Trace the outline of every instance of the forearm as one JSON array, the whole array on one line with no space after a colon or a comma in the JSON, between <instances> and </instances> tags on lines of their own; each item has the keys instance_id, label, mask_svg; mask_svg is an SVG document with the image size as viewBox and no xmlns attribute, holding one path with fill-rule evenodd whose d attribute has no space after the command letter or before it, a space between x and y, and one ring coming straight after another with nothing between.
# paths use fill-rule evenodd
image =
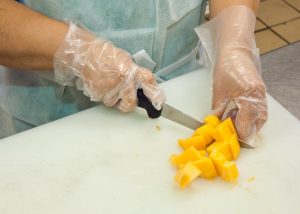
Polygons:
<instances>
[{"instance_id":1,"label":"forearm","mask_svg":"<svg viewBox=\"0 0 300 214\"><path fill-rule=\"evenodd\" d=\"M8 0L0 0L0 64L10 67L26 69L39 69L46 70L53 68L53 58L54 54L63 40L68 30L68 26L61 22L51 19L28 8L14 1Z\"/></svg>"},{"instance_id":2,"label":"forearm","mask_svg":"<svg viewBox=\"0 0 300 214\"><path fill-rule=\"evenodd\" d=\"M258 11L260 0L211 0L209 1L210 13L210 17L212 18L216 16L224 9L231 6L236 5L244 5L248 7L253 10L257 15Z\"/></svg>"},{"instance_id":3,"label":"forearm","mask_svg":"<svg viewBox=\"0 0 300 214\"><path fill-rule=\"evenodd\" d=\"M217 43L218 49L219 54L224 54L226 53L225 49L236 47L248 47L248 49L253 49L255 45L254 38L254 31L256 19L256 15L258 11L260 0L210 0L210 14L212 18L218 15L225 9L229 10L232 6L238 6L242 5L248 8L254 12L249 13L240 9L238 10L232 10L232 14L225 19L223 18L218 20L219 24L217 30L220 35L219 39ZM250 55L253 53L249 52L248 54Z\"/></svg>"}]
</instances>

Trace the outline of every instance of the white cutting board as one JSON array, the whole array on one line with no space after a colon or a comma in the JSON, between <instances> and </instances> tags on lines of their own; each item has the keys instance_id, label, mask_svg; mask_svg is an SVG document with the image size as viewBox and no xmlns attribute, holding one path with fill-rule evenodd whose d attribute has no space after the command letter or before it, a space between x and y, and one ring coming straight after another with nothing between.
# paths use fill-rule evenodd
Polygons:
<instances>
[{"instance_id":1,"label":"white cutting board","mask_svg":"<svg viewBox=\"0 0 300 214\"><path fill-rule=\"evenodd\" d=\"M180 190L173 179L175 172L168 161L170 155L181 151L177 145L176 139L189 136L193 131L162 118L155 120L148 119L143 111L139 110L129 114L122 114L115 110L100 106L48 124L0 141L0 214L40 214L125 213L131 214L160 213L185 214L196 213L300 213L300 122L269 96L270 118L259 136L260 146L254 150L242 150L241 155L237 162L240 172L238 184L225 183L220 178L210 181L199 179L185 190ZM162 84L168 99L168 103L196 117L200 118L209 112L210 98L209 73L205 70L201 70ZM252 176L256 178L252 182L247 181ZM156 125L160 126L161 130L157 130Z\"/></svg>"}]
</instances>

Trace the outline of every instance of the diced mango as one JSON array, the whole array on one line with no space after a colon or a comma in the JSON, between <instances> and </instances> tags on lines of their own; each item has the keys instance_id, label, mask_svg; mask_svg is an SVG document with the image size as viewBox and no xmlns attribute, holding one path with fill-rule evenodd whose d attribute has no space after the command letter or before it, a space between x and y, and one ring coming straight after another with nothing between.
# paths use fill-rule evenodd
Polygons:
<instances>
[{"instance_id":1,"label":"diced mango","mask_svg":"<svg viewBox=\"0 0 300 214\"><path fill-rule=\"evenodd\" d=\"M172 155L170 159L171 163L175 166L178 167L182 164L184 164L190 161L193 161L201 159L203 157L195 147L190 147L190 148L186 150L182 153L178 155Z\"/></svg>"},{"instance_id":2,"label":"diced mango","mask_svg":"<svg viewBox=\"0 0 300 214\"><path fill-rule=\"evenodd\" d=\"M216 127L211 133L212 137L217 141L226 141L230 139L230 138L233 134L237 136L237 134L234 128L231 118L228 118L222 122L216 126Z\"/></svg>"},{"instance_id":3,"label":"diced mango","mask_svg":"<svg viewBox=\"0 0 300 214\"><path fill-rule=\"evenodd\" d=\"M231 119L229 118L221 122L215 115L209 115L204 120L205 124L197 129L194 133L192 137L185 139L179 139L178 142L181 147L184 151L178 155L172 155L170 159L171 163L178 169L177 173L175 177L176 182L183 188L187 186L195 179L199 176L208 179L210 179L220 175L223 180L231 182L236 180L239 174L236 163L232 161L238 158L240 151L240 146L238 140L238 136Z\"/></svg>"},{"instance_id":4,"label":"diced mango","mask_svg":"<svg viewBox=\"0 0 300 214\"><path fill-rule=\"evenodd\" d=\"M207 155L207 151L205 150L199 150L199 152L198 150L199 154L206 157Z\"/></svg>"},{"instance_id":5,"label":"diced mango","mask_svg":"<svg viewBox=\"0 0 300 214\"><path fill-rule=\"evenodd\" d=\"M236 164L232 161L226 161L226 159L224 155L219 152L215 150L210 154L210 157L212 160L216 168L218 173L222 178L223 180L228 181L234 181L237 179L238 175L238 170Z\"/></svg>"},{"instance_id":6,"label":"diced mango","mask_svg":"<svg viewBox=\"0 0 300 214\"><path fill-rule=\"evenodd\" d=\"M204 136L206 143L206 145L211 143L213 140L211 133L213 131L214 127L213 125L209 124L205 124L203 125L194 131L193 136Z\"/></svg>"},{"instance_id":7,"label":"diced mango","mask_svg":"<svg viewBox=\"0 0 300 214\"><path fill-rule=\"evenodd\" d=\"M204 157L201 159L193 162L196 167L201 171L201 177L209 179L213 178L217 176L217 172L214 165L212 161L209 157Z\"/></svg>"},{"instance_id":8,"label":"diced mango","mask_svg":"<svg viewBox=\"0 0 300 214\"><path fill-rule=\"evenodd\" d=\"M191 147L194 147L199 150L202 150L206 148L206 141L204 137L205 136L193 136L195 137L191 137L186 139L178 139L178 142L182 149L186 150L187 149Z\"/></svg>"},{"instance_id":9,"label":"diced mango","mask_svg":"<svg viewBox=\"0 0 300 214\"><path fill-rule=\"evenodd\" d=\"M237 133L231 118L230 117L228 118L222 122L224 124L228 126L231 132L237 136Z\"/></svg>"},{"instance_id":10,"label":"diced mango","mask_svg":"<svg viewBox=\"0 0 300 214\"><path fill-rule=\"evenodd\" d=\"M216 150L213 150L210 154L209 156L213 162L217 171L219 175L221 175L222 169L223 164L226 162L226 159L224 155Z\"/></svg>"},{"instance_id":11,"label":"diced mango","mask_svg":"<svg viewBox=\"0 0 300 214\"><path fill-rule=\"evenodd\" d=\"M209 154L213 151L215 150L221 153L225 156L226 160L230 160L234 159L232 157L232 153L227 142L226 141L220 142L217 141L217 142L212 143L207 149L208 154Z\"/></svg>"},{"instance_id":12,"label":"diced mango","mask_svg":"<svg viewBox=\"0 0 300 214\"><path fill-rule=\"evenodd\" d=\"M222 169L221 176L225 181L227 181L231 182L236 180L239 174L238 171L237 167L235 163L236 162L230 161L226 161L223 165Z\"/></svg>"},{"instance_id":13,"label":"diced mango","mask_svg":"<svg viewBox=\"0 0 300 214\"><path fill-rule=\"evenodd\" d=\"M203 124L203 125L196 129L194 133L193 132L193 136L200 135L208 133L215 128L214 127L214 126L210 124Z\"/></svg>"},{"instance_id":14,"label":"diced mango","mask_svg":"<svg viewBox=\"0 0 300 214\"><path fill-rule=\"evenodd\" d=\"M228 144L232 155L232 159L235 160L238 158L240 151L240 146L236 135L232 135L230 139L228 140Z\"/></svg>"},{"instance_id":15,"label":"diced mango","mask_svg":"<svg viewBox=\"0 0 300 214\"><path fill-rule=\"evenodd\" d=\"M210 124L214 126L215 128L220 122L220 121L218 117L214 115L209 115L204 118L204 122L207 124Z\"/></svg>"},{"instance_id":16,"label":"diced mango","mask_svg":"<svg viewBox=\"0 0 300 214\"><path fill-rule=\"evenodd\" d=\"M198 153L205 158L207 158L207 151L205 150L198 150ZM185 164L184 162L184 164L180 164L178 167L179 169L183 167ZM199 159L202 160L202 159L203 158Z\"/></svg>"},{"instance_id":17,"label":"diced mango","mask_svg":"<svg viewBox=\"0 0 300 214\"><path fill-rule=\"evenodd\" d=\"M175 175L175 180L179 185L181 188L185 188L191 181L198 177L201 173L201 171L191 162L186 163L183 167L178 170L176 176Z\"/></svg>"}]
</instances>

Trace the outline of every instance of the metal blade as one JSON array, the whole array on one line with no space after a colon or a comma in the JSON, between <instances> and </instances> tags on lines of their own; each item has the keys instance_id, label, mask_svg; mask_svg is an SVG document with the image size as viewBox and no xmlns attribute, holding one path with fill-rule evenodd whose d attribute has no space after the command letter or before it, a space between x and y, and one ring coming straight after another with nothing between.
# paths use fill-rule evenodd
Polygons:
<instances>
[{"instance_id":1,"label":"metal blade","mask_svg":"<svg viewBox=\"0 0 300 214\"><path fill-rule=\"evenodd\" d=\"M248 149L255 149L255 147L249 144L244 141L243 141L240 139L238 139L240 146L240 147Z\"/></svg>"},{"instance_id":2,"label":"metal blade","mask_svg":"<svg viewBox=\"0 0 300 214\"><path fill-rule=\"evenodd\" d=\"M178 123L182 125L192 129L195 130L201 126L203 125L203 123L191 117L176 109L166 104L163 104L161 115L162 116L168 119Z\"/></svg>"}]
</instances>

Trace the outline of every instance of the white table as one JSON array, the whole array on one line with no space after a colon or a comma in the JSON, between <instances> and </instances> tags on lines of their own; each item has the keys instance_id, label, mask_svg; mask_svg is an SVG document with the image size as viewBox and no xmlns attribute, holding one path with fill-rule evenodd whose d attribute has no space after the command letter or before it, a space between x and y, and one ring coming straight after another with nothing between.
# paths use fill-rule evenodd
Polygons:
<instances>
[{"instance_id":1,"label":"white table","mask_svg":"<svg viewBox=\"0 0 300 214\"><path fill-rule=\"evenodd\" d=\"M191 135L192 131L165 119L150 120L142 110L127 114L121 114L116 110L99 106L0 141L0 214L24 214L109 213L173 213L244 213L296 213L300 211L300 122L273 99L268 96L270 117L259 136L259 146L254 150L242 150L237 162L240 172L238 184L226 183L218 178L211 181L199 179L185 190L180 190L174 180L175 170L168 161L170 155L181 151L175 139ZM209 75L206 70L201 70L162 84L168 99L168 103L200 119L209 112L211 92L210 94ZM252 177L256 177L252 182L247 181ZM161 130L157 130L156 125L160 126Z\"/></svg>"}]
</instances>

